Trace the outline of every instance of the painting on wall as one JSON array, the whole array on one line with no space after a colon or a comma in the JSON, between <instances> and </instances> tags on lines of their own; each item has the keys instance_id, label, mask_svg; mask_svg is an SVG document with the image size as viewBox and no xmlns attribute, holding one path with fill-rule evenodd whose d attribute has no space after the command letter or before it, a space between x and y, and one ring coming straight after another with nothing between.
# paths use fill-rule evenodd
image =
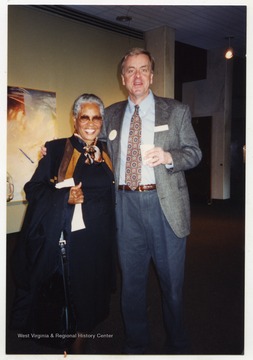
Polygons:
<instances>
[{"instance_id":1,"label":"painting on wall","mask_svg":"<svg viewBox=\"0 0 253 360\"><path fill-rule=\"evenodd\" d=\"M8 99L7 110L7 171L13 182L13 195L11 201L25 201L25 194L23 188L25 183L29 181L37 166L40 158L40 148L45 142L57 136L56 121L56 93L52 92L9 86L7 94Z\"/></svg>"}]
</instances>

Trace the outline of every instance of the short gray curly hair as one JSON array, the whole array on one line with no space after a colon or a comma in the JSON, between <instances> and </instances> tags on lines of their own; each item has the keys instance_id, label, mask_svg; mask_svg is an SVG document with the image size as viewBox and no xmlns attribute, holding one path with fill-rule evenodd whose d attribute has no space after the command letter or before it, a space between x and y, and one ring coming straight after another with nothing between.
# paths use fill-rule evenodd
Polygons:
<instances>
[{"instance_id":1,"label":"short gray curly hair","mask_svg":"<svg viewBox=\"0 0 253 360\"><path fill-rule=\"evenodd\" d=\"M77 119L82 105L88 103L94 103L98 105L100 110L100 113L103 119L104 115L104 105L102 100L97 96L93 94L85 93L81 95L74 101L74 103L72 109L72 113L75 119Z\"/></svg>"}]
</instances>

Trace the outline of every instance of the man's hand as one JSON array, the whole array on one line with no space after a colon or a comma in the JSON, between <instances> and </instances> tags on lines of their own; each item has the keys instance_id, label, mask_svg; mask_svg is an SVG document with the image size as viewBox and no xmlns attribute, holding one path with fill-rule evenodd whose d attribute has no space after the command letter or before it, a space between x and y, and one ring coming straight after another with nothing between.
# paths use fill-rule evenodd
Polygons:
<instances>
[{"instance_id":1,"label":"man's hand","mask_svg":"<svg viewBox=\"0 0 253 360\"><path fill-rule=\"evenodd\" d=\"M79 184L70 188L68 203L72 205L80 204L84 202L84 195L82 189L81 190L82 183L80 182Z\"/></svg>"},{"instance_id":2,"label":"man's hand","mask_svg":"<svg viewBox=\"0 0 253 360\"><path fill-rule=\"evenodd\" d=\"M46 156L47 152L47 149L43 144L40 149L40 153L41 157L42 157Z\"/></svg>"},{"instance_id":3,"label":"man's hand","mask_svg":"<svg viewBox=\"0 0 253 360\"><path fill-rule=\"evenodd\" d=\"M152 148L152 149L145 152L144 161L145 159L145 164L151 167L153 167L157 166L161 164L166 165L174 163L171 155L170 152L167 152L162 149L163 148L157 147Z\"/></svg>"}]
</instances>

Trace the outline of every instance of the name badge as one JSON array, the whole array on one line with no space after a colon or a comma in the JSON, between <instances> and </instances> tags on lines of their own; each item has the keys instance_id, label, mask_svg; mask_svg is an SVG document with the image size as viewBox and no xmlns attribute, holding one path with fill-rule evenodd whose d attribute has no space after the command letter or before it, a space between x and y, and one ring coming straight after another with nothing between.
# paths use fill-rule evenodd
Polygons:
<instances>
[{"instance_id":1,"label":"name badge","mask_svg":"<svg viewBox=\"0 0 253 360\"><path fill-rule=\"evenodd\" d=\"M154 132L158 132L167 131L169 130L169 128L168 124L164 124L166 125L155 126Z\"/></svg>"}]
</instances>

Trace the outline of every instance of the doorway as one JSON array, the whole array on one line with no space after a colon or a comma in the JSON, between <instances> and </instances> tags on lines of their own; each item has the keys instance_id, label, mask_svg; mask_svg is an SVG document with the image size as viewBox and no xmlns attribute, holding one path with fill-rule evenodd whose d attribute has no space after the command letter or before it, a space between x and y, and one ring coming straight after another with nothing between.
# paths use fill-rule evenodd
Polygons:
<instances>
[{"instance_id":1,"label":"doorway","mask_svg":"<svg viewBox=\"0 0 253 360\"><path fill-rule=\"evenodd\" d=\"M210 204L211 202L211 151L212 129L212 117L193 117L192 120L192 124L197 137L199 142L199 146L202 152L202 159L198 166L185 172L190 196L191 202L205 203Z\"/></svg>"}]
</instances>

